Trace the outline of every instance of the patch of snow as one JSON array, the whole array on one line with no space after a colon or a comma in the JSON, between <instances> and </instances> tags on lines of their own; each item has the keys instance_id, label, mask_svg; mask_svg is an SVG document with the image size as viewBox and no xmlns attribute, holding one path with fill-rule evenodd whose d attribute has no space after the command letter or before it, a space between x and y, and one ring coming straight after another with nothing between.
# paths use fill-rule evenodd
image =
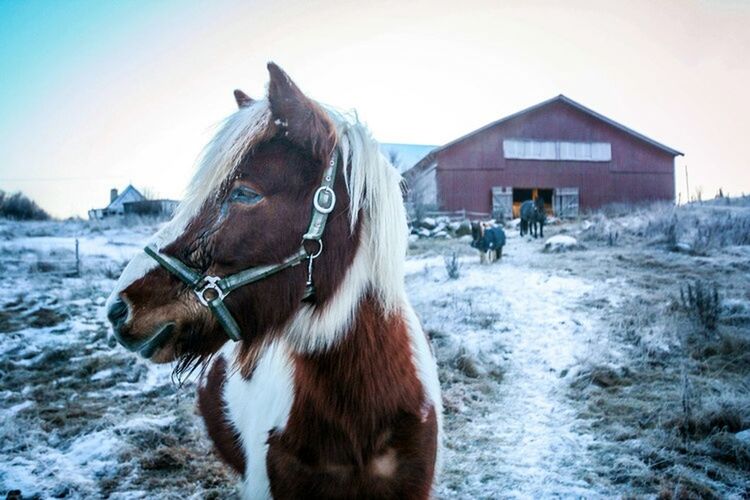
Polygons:
<instances>
[{"instance_id":1,"label":"patch of snow","mask_svg":"<svg viewBox=\"0 0 750 500\"><path fill-rule=\"evenodd\" d=\"M547 239L544 245L544 252L560 252L582 248L581 246L576 238L568 235L556 235Z\"/></svg>"},{"instance_id":2,"label":"patch of snow","mask_svg":"<svg viewBox=\"0 0 750 500\"><path fill-rule=\"evenodd\" d=\"M119 439L109 430L95 432L82 436L73 442L65 455L70 461L80 469L86 468L96 474L110 466L116 458L116 451L123 446Z\"/></svg>"},{"instance_id":3,"label":"patch of snow","mask_svg":"<svg viewBox=\"0 0 750 500\"><path fill-rule=\"evenodd\" d=\"M161 428L166 427L174 423L176 419L174 415L163 415L161 416L141 416L129 419L121 424L116 428L119 430L127 430L146 429Z\"/></svg>"},{"instance_id":4,"label":"patch of snow","mask_svg":"<svg viewBox=\"0 0 750 500\"><path fill-rule=\"evenodd\" d=\"M420 222L420 226L429 230L433 230L437 227L438 223L435 218L429 217L424 217Z\"/></svg>"},{"instance_id":5,"label":"patch of snow","mask_svg":"<svg viewBox=\"0 0 750 500\"><path fill-rule=\"evenodd\" d=\"M114 370L110 369L105 369L100 371L99 371L93 375L90 379L90 380L95 381L106 379L112 376Z\"/></svg>"},{"instance_id":6,"label":"patch of snow","mask_svg":"<svg viewBox=\"0 0 750 500\"><path fill-rule=\"evenodd\" d=\"M41 445L35 450L36 460L30 460L20 456L13 457L10 461L0 464L0 479L5 484L21 490L26 495L32 496L43 488L52 490L55 484L62 488L66 485L74 486L78 493L88 492L92 496L96 490L95 479L118 465L118 452L124 445L110 430L95 432L78 438L70 444L67 451L63 452L57 449Z\"/></svg>"},{"instance_id":7,"label":"patch of snow","mask_svg":"<svg viewBox=\"0 0 750 500\"><path fill-rule=\"evenodd\" d=\"M32 401L28 400L21 403L12 406L5 411L5 417L12 416L18 413L23 410L32 407L35 403Z\"/></svg>"}]
</instances>

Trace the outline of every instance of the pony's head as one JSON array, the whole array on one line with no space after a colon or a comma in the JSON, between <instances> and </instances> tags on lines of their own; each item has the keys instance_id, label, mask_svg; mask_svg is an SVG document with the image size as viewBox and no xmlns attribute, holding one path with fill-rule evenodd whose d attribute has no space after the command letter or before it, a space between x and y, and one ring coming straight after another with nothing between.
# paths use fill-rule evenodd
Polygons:
<instances>
[{"instance_id":1,"label":"pony's head","mask_svg":"<svg viewBox=\"0 0 750 500\"><path fill-rule=\"evenodd\" d=\"M479 241L482 237L482 227L480 221L472 221L471 223L472 241L472 245L470 246L476 247Z\"/></svg>"},{"instance_id":2,"label":"pony's head","mask_svg":"<svg viewBox=\"0 0 750 500\"><path fill-rule=\"evenodd\" d=\"M534 200L534 204L536 211L538 219L543 221L546 220L546 215L545 204L544 200L541 196L537 196Z\"/></svg>"},{"instance_id":3,"label":"pony's head","mask_svg":"<svg viewBox=\"0 0 750 500\"><path fill-rule=\"evenodd\" d=\"M214 353L229 339L222 315L205 304L217 298L217 290L205 290L205 277L228 278L248 270L275 269L272 273L231 290L221 302L237 327L242 345L258 345L283 334L296 349L308 351L329 346L345 330L363 293L370 291L380 298L385 310L398 306L403 296L403 258L406 246L406 220L399 187L400 176L380 153L377 144L357 120L327 109L305 96L279 67L269 62L268 98L256 101L235 90L239 110L228 118L207 148L185 198L172 219L150 240L151 255L140 254L127 265L106 305L116 338L125 346L159 363L179 359L178 369L188 367ZM329 208L330 196L320 208L320 186L330 185L336 197L320 239L302 240L311 229L311 213ZM333 176L330 167L331 157L339 159ZM198 277L193 285L180 272ZM308 294L310 277L314 285L314 295ZM307 257L317 255L311 268ZM278 266L291 258L292 266Z\"/></svg>"}]
</instances>

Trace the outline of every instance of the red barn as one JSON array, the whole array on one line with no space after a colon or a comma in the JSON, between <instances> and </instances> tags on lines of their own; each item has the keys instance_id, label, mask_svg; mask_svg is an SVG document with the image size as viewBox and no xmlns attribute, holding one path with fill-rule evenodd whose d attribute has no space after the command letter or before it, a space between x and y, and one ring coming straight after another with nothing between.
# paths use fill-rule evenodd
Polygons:
<instances>
[{"instance_id":1,"label":"red barn","mask_svg":"<svg viewBox=\"0 0 750 500\"><path fill-rule=\"evenodd\" d=\"M576 216L579 208L590 209L617 202L673 201L675 196L674 158L682 153L657 142L587 108L562 95L553 98L489 124L432 151L404 175L410 187L412 202L451 211L463 209L505 218L516 215L521 202L536 196L544 198L548 211L559 216Z\"/></svg>"}]
</instances>

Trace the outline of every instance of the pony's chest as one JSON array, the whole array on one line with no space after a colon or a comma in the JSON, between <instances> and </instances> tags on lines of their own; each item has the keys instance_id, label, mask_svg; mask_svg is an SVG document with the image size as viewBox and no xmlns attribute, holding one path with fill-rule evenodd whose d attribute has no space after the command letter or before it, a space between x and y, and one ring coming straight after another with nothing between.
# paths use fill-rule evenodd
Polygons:
<instances>
[{"instance_id":1,"label":"pony's chest","mask_svg":"<svg viewBox=\"0 0 750 500\"><path fill-rule=\"evenodd\" d=\"M266 462L272 492L276 498L320 497L325 498L354 498L367 491L369 498L424 498L428 493L433 471L436 449L437 427L434 407L425 418L406 412L400 412L380 424L375 423L376 430L370 428L372 422L359 426L356 422L319 413L310 407L298 421L294 409L284 430L269 435Z\"/></svg>"},{"instance_id":2,"label":"pony's chest","mask_svg":"<svg viewBox=\"0 0 750 500\"><path fill-rule=\"evenodd\" d=\"M244 497L249 498L265 498L271 490L266 468L266 460L269 433L275 429L283 429L286 425L294 397L294 389L292 361L285 347L278 343L273 343L264 353L258 361L252 376L248 381L236 370L228 374L223 392L226 419L239 434L239 440L245 460L244 481Z\"/></svg>"}]
</instances>

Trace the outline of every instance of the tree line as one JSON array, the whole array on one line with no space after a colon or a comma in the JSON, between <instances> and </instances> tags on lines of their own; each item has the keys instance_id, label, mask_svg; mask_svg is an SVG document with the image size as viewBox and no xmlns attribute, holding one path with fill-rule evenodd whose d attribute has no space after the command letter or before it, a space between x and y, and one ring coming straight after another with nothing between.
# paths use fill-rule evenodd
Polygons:
<instances>
[{"instance_id":1,"label":"tree line","mask_svg":"<svg viewBox=\"0 0 750 500\"><path fill-rule=\"evenodd\" d=\"M7 193L0 190L0 218L4 218L16 220L47 220L51 218L49 214L36 203L21 192L11 193Z\"/></svg>"}]
</instances>

